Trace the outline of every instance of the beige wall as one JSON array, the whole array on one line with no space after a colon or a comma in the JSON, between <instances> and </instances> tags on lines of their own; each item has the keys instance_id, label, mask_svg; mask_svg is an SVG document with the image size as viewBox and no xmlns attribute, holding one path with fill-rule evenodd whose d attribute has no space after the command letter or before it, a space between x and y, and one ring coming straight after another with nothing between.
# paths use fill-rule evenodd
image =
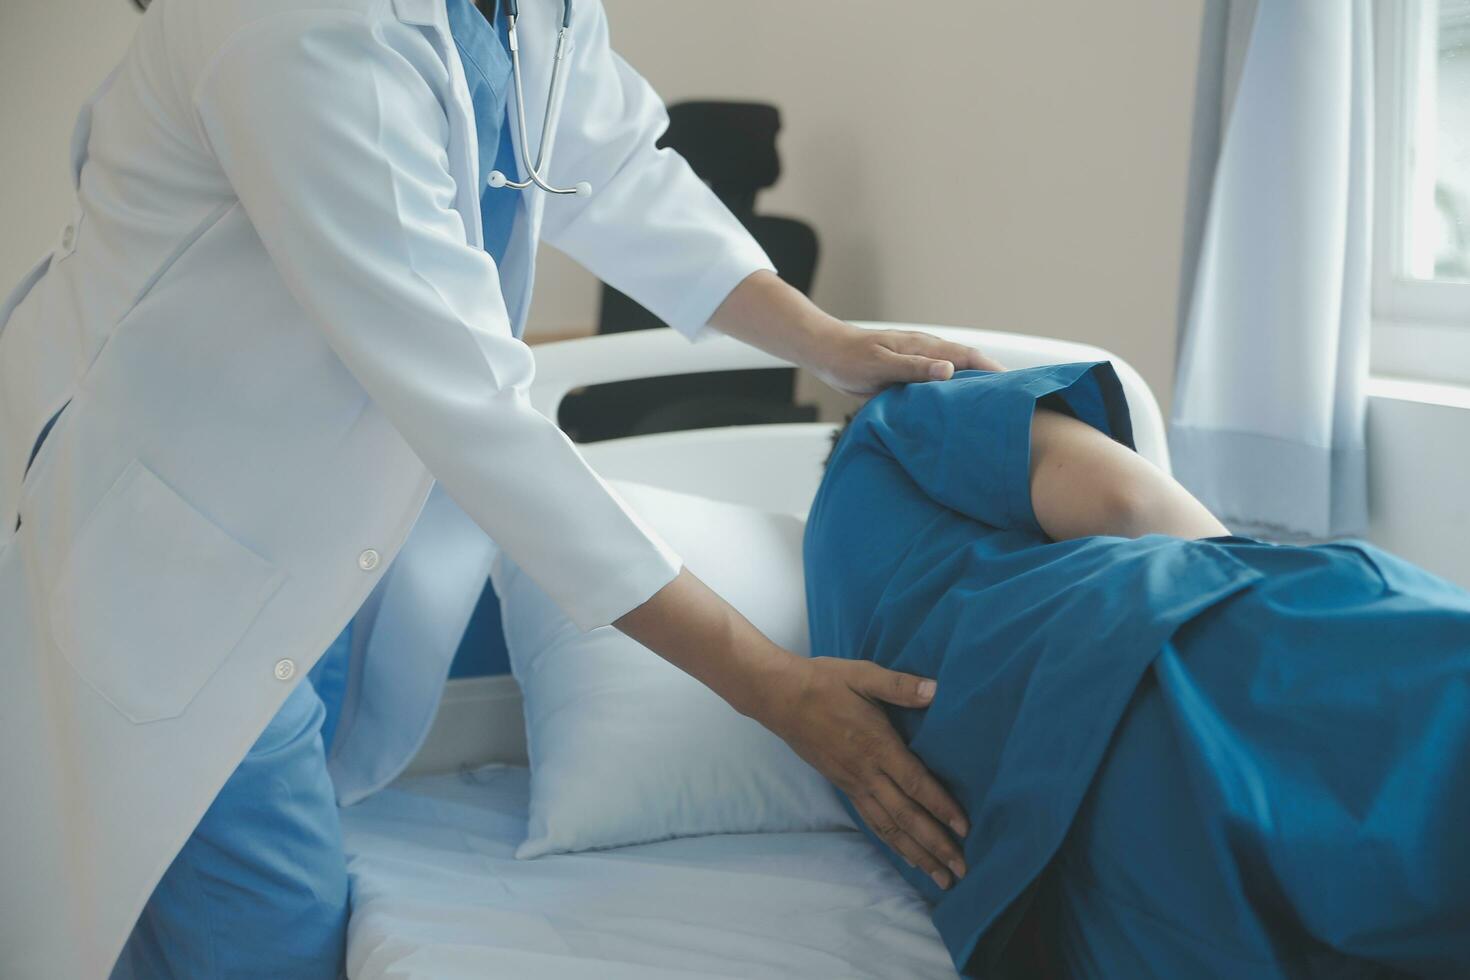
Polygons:
<instances>
[{"instance_id":1,"label":"beige wall","mask_svg":"<svg viewBox=\"0 0 1470 980\"><path fill-rule=\"evenodd\" d=\"M1167 404L1171 383L1189 129L1203 0L911 0L903 5L866 0L606 0L617 46L667 98L720 97L772 100L785 110L785 177L764 202L766 209L806 218L820 230L824 251L816 298L833 312L846 317L960 323L1049 334L1102 344L1136 364ZM0 292L52 242L71 205L66 151L76 108L125 48L137 17L127 0L0 0ZM1369 407L1374 540L1470 587L1464 496L1465 456L1442 451L1470 439L1470 410L1378 396ZM565 259L547 255L533 313L533 330L589 330L595 315L596 283Z\"/></svg>"},{"instance_id":2,"label":"beige wall","mask_svg":"<svg viewBox=\"0 0 1470 980\"><path fill-rule=\"evenodd\" d=\"M896 26L892 4L868 0L606 0L616 45L666 98L723 97L771 100L784 109L784 177L762 206L812 221L823 239L816 298L838 316L973 324L1046 333L1103 344L1133 362L1165 397L1172 377L1175 295L1200 0L1047 0L910 0ZM48 246L70 210L67 147L76 107L123 51L137 18L128 0L0 0L0 283L9 284ZM548 254L532 315L532 330L589 329L595 318L597 284L567 260Z\"/></svg>"},{"instance_id":3,"label":"beige wall","mask_svg":"<svg viewBox=\"0 0 1470 980\"><path fill-rule=\"evenodd\" d=\"M915 0L899 5L871 0L750 0L740 3L679 0L606 0L616 46L668 101L696 97L760 99L781 105L786 125L780 143L786 173L762 207L811 221L824 245L815 296L830 311L845 317L958 323L1049 334L1105 345L1135 364L1165 398L1172 378L1174 325L1186 171L1201 2L1172 0ZM547 259L533 314L533 329L586 326L594 317L595 288L580 272L555 256Z\"/></svg>"},{"instance_id":4,"label":"beige wall","mask_svg":"<svg viewBox=\"0 0 1470 980\"><path fill-rule=\"evenodd\" d=\"M78 107L122 56L139 16L130 0L0 0L0 297L55 240L71 210L72 193L68 164L70 138Z\"/></svg>"}]
</instances>

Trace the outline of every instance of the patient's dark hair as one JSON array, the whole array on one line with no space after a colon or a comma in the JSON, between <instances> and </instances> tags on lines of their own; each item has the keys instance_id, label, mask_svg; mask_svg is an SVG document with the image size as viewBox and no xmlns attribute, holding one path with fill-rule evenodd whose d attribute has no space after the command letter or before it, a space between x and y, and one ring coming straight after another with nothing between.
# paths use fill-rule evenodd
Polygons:
<instances>
[{"instance_id":1,"label":"patient's dark hair","mask_svg":"<svg viewBox=\"0 0 1470 980\"><path fill-rule=\"evenodd\" d=\"M846 417L843 423L838 429L833 432L831 440L831 447L827 456L823 464L824 468L829 465L834 455L839 444L850 428L856 413L850 413Z\"/></svg>"}]
</instances>

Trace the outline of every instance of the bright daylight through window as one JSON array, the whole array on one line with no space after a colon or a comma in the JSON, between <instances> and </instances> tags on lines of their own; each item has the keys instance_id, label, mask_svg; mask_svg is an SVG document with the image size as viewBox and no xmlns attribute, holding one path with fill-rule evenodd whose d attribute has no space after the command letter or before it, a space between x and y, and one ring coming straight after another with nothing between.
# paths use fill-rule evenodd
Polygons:
<instances>
[{"instance_id":1,"label":"bright daylight through window","mask_svg":"<svg viewBox=\"0 0 1470 980\"><path fill-rule=\"evenodd\" d=\"M1375 28L1377 50L1374 317L1373 374L1470 385L1470 0L1378 0Z\"/></svg>"},{"instance_id":2,"label":"bright daylight through window","mask_svg":"<svg viewBox=\"0 0 1470 980\"><path fill-rule=\"evenodd\" d=\"M1419 80L1411 137L1407 209L1408 235L1401 274L1411 279L1470 281L1470 0L1440 0L1438 14L1424 25L1427 35L1420 49Z\"/></svg>"}]
</instances>

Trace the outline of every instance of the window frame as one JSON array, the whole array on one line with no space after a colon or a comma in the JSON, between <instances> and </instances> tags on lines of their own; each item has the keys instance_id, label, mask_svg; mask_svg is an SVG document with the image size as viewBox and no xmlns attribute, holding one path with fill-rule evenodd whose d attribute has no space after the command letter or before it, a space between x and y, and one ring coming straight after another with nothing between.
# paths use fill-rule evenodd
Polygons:
<instances>
[{"instance_id":1,"label":"window frame","mask_svg":"<svg viewBox=\"0 0 1470 980\"><path fill-rule=\"evenodd\" d=\"M1431 24L1437 45L1439 0L1376 0L1374 8L1375 79L1374 202L1371 371L1377 374L1470 384L1470 283L1412 279L1402 273L1411 221L1410 209L1401 205L1410 198L1415 146L1411 136L1417 89L1422 79L1414 72L1415 54L1425 48L1426 32Z\"/></svg>"}]
</instances>

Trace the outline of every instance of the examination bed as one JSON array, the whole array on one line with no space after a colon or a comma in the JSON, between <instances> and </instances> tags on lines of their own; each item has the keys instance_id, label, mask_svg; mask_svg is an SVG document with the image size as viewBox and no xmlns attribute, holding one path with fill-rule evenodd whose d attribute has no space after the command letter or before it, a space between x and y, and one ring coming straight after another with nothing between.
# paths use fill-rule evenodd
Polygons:
<instances>
[{"instance_id":1,"label":"examination bed","mask_svg":"<svg viewBox=\"0 0 1470 980\"><path fill-rule=\"evenodd\" d=\"M342 812L354 895L347 964L351 978L588 977L953 977L953 968L920 900L861 833L850 831L701 837L517 862L512 854L525 835L529 780L519 696L512 677L451 680L430 735L407 774L388 789ZM584 446L588 460L602 475L782 512L805 514L820 479L833 425L814 423L721 428L633 437ZM553 418L564 395L582 386L630 379L782 365L769 356L724 338L694 344L663 330L588 338L539 346L533 402ZM1135 370L1098 348L1056 340L961 328L867 324L925 331L977 345L1009 367L1111 358L1128 397L1139 452L1168 468L1162 413Z\"/></svg>"}]
</instances>

